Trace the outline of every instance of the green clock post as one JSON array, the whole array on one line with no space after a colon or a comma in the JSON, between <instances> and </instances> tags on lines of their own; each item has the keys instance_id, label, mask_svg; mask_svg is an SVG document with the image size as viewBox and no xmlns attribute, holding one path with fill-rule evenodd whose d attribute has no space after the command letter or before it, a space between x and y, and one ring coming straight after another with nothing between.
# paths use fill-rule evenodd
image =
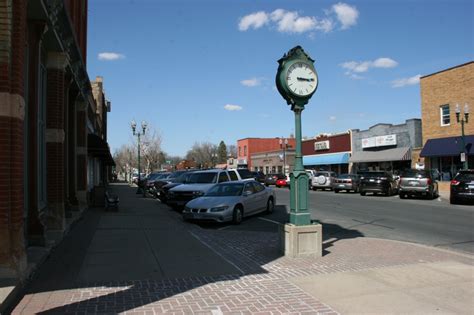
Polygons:
<instances>
[{"instance_id":1,"label":"green clock post","mask_svg":"<svg viewBox=\"0 0 474 315\"><path fill-rule=\"evenodd\" d=\"M303 167L302 152L302 134L301 115L306 105L318 87L318 77L314 65L314 60L310 58L300 46L295 46L278 61L279 65L276 77L276 85L279 92L291 108L294 113L295 121L295 138L296 143L295 154L295 163L293 171L290 175L290 224L283 229L285 241L284 246L285 254L297 257L303 255L321 255L321 224L312 224L308 206L308 202L309 178ZM309 236L313 230L314 238ZM299 243L300 239L304 239Z\"/></svg>"}]
</instances>

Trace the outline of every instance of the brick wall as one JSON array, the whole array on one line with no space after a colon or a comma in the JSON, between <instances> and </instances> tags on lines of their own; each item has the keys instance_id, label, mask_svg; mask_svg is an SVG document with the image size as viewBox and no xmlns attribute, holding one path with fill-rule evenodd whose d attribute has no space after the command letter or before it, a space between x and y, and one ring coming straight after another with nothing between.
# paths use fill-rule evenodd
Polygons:
<instances>
[{"instance_id":1,"label":"brick wall","mask_svg":"<svg viewBox=\"0 0 474 315\"><path fill-rule=\"evenodd\" d=\"M24 150L23 141L24 95L24 61L26 42L26 0L0 0L0 162L0 266L12 270L15 275L21 275L26 267L26 260L23 231L23 154Z\"/></svg>"},{"instance_id":2,"label":"brick wall","mask_svg":"<svg viewBox=\"0 0 474 315\"><path fill-rule=\"evenodd\" d=\"M455 109L456 103L459 103L462 111L465 103L469 104L471 113L474 113L474 61L466 64L427 76L421 78L420 82L422 121L423 145L429 139L456 136L461 135L461 126L456 122ZM440 106L449 104L450 110L450 125L446 126L441 126L441 119ZM474 135L474 122L465 125L465 134Z\"/></svg>"},{"instance_id":3,"label":"brick wall","mask_svg":"<svg viewBox=\"0 0 474 315\"><path fill-rule=\"evenodd\" d=\"M315 139L305 140L302 143L302 155L326 154L330 153L345 152L351 151L351 144L350 133L341 134L330 136L320 136ZM315 150L314 143L321 141L329 141L329 150Z\"/></svg>"}]
</instances>

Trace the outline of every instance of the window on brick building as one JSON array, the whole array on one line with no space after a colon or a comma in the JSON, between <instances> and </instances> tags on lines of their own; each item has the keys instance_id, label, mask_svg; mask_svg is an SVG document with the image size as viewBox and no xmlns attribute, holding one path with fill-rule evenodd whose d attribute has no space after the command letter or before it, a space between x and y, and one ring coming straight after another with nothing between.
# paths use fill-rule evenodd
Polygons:
<instances>
[{"instance_id":1,"label":"window on brick building","mask_svg":"<svg viewBox=\"0 0 474 315\"><path fill-rule=\"evenodd\" d=\"M37 174L38 178L37 180L38 188L38 199L39 207L42 208L46 206L47 201L46 164L46 105L47 83L47 71L44 65L41 63L39 71L39 81L38 98L39 102L38 107L37 135L38 153L38 165Z\"/></svg>"},{"instance_id":2,"label":"window on brick building","mask_svg":"<svg viewBox=\"0 0 474 315\"><path fill-rule=\"evenodd\" d=\"M239 154L237 155L242 156L241 151L241 147L239 146L238 148Z\"/></svg>"},{"instance_id":3,"label":"window on brick building","mask_svg":"<svg viewBox=\"0 0 474 315\"><path fill-rule=\"evenodd\" d=\"M445 126L450 125L450 112L449 105L442 105L440 108L440 122L441 126Z\"/></svg>"},{"instance_id":4,"label":"window on brick building","mask_svg":"<svg viewBox=\"0 0 474 315\"><path fill-rule=\"evenodd\" d=\"M244 156L247 156L247 146L244 146Z\"/></svg>"}]
</instances>

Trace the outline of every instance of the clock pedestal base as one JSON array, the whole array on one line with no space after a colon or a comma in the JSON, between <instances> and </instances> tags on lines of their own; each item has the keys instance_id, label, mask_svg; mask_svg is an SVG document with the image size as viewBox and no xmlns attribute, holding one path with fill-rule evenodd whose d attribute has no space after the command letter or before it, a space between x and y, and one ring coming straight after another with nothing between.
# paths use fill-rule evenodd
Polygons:
<instances>
[{"instance_id":1,"label":"clock pedestal base","mask_svg":"<svg viewBox=\"0 0 474 315\"><path fill-rule=\"evenodd\" d=\"M322 224L314 224L299 226L290 223L280 226L280 237L281 251L284 255L292 258L307 257L322 257Z\"/></svg>"}]
</instances>

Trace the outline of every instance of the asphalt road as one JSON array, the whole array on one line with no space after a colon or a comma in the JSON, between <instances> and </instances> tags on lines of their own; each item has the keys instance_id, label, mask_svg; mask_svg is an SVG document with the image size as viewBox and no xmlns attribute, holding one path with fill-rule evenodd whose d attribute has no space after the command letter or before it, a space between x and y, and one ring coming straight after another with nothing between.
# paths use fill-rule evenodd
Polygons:
<instances>
[{"instance_id":1,"label":"asphalt road","mask_svg":"<svg viewBox=\"0 0 474 315\"><path fill-rule=\"evenodd\" d=\"M336 193L329 191L309 191L309 202L312 219L323 223L324 240L358 237L371 237L411 242L474 254L474 206L464 205L450 205L448 201L439 198L434 200L418 199L400 199L397 195L389 197L368 195L364 196L352 193ZM289 208L289 189L281 188L275 188L277 196L277 205L274 213L270 215L259 215L248 218L237 227L230 224L222 225L204 225L203 227L223 229L237 229L258 231L273 230L278 228L278 223L287 223Z\"/></svg>"}]
</instances>

